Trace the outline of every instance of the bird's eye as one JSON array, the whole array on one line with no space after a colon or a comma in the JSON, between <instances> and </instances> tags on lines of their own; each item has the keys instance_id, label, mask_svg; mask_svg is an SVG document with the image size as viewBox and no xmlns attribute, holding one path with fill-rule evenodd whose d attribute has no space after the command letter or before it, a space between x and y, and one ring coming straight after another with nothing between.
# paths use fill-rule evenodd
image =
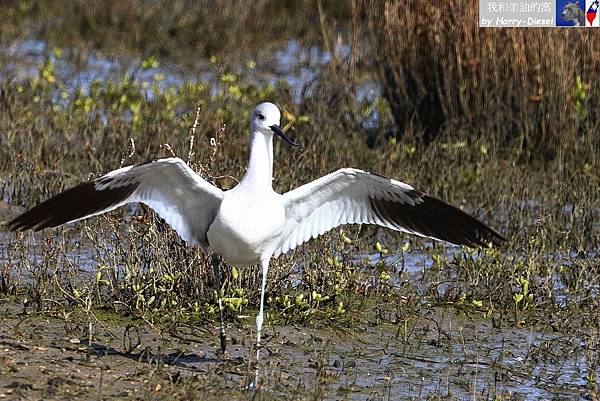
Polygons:
<instances>
[{"instance_id":1,"label":"bird's eye","mask_svg":"<svg viewBox=\"0 0 600 401\"><path fill-rule=\"evenodd\" d=\"M265 118L264 114L263 114L259 112L260 113L257 113L258 118L261 120L265 120Z\"/></svg>"}]
</instances>

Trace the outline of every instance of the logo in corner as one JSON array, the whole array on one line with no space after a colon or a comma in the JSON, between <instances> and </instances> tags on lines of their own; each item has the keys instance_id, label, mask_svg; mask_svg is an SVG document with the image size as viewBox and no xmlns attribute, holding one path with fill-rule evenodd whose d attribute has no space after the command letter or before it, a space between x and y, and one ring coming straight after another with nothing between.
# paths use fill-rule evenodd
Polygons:
<instances>
[{"instance_id":1,"label":"logo in corner","mask_svg":"<svg viewBox=\"0 0 600 401\"><path fill-rule=\"evenodd\" d=\"M557 0L556 5L557 19L557 26L571 26L582 27L586 26L586 19L584 9L584 0Z\"/></svg>"},{"instance_id":2,"label":"logo in corner","mask_svg":"<svg viewBox=\"0 0 600 401\"><path fill-rule=\"evenodd\" d=\"M600 0L586 0L586 26L591 27L600 27L600 17L598 17L598 9L600 6Z\"/></svg>"}]
</instances>

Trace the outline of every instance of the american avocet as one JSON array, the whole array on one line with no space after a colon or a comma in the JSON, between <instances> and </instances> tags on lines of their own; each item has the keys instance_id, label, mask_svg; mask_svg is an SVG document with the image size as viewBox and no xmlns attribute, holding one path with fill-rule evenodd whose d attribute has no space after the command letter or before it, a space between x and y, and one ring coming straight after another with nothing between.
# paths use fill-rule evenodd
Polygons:
<instances>
[{"instance_id":1,"label":"american avocet","mask_svg":"<svg viewBox=\"0 0 600 401\"><path fill-rule=\"evenodd\" d=\"M344 168L283 194L276 193L272 188L273 166L273 135L277 135L290 144L296 146L280 129L280 111L273 103L261 103L252 113L250 123L250 155L246 174L234 189L223 191L204 180L179 158L165 158L144 164L121 168L65 191L27 211L8 223L9 228L15 230L33 229L38 230L80 220L112 210L131 202L141 202L152 208L190 245L199 244L203 250L211 250L222 257L226 263L237 266L260 265L262 269L260 308L256 318L257 332L257 361L259 357L266 281L270 260L335 227L345 224L373 224L459 245L474 246L499 245L504 239L499 233L459 209L420 191L405 183L353 168ZM221 333L221 347L225 347L223 327Z\"/></svg>"}]
</instances>

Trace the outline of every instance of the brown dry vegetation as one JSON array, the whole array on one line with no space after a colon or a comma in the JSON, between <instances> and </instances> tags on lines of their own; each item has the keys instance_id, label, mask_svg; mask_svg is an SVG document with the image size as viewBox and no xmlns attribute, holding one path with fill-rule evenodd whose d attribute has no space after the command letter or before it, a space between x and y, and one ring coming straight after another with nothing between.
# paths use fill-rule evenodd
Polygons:
<instances>
[{"instance_id":1,"label":"brown dry vegetation","mask_svg":"<svg viewBox=\"0 0 600 401\"><path fill-rule=\"evenodd\" d=\"M598 112L600 104L600 82L596 78L600 65L600 32L592 30L546 29L482 29L478 27L478 1L472 0L430 2L422 0L403 1L362 1L369 33L377 46L373 53L379 75L384 83L385 94L402 138L411 135L411 127L417 131L413 134L428 143L442 132L465 126L469 129L448 134L456 138L484 137L498 148L515 147L528 159L564 158L567 163L576 161L582 150L599 147Z\"/></svg>"},{"instance_id":2,"label":"brown dry vegetation","mask_svg":"<svg viewBox=\"0 0 600 401\"><path fill-rule=\"evenodd\" d=\"M124 53L144 56L152 55L168 58L193 69L195 63L214 55L228 55L223 59L231 68L246 61L239 50L244 48L243 56L250 56L246 51L250 50L258 58L269 53L288 38L300 38L314 44L320 41L319 31L314 29L319 23L319 16L312 0L257 0L250 4L243 0L191 0L157 1L134 0L130 1L109 0L100 2L91 0L59 0L50 2L35 0L10 0L0 4L0 18L11 22L0 27L3 38L14 40L25 39L33 32L57 45L67 48L80 47L92 51L99 51L111 57L121 57ZM348 18L351 8L348 1L325 3L325 10L331 18L344 20Z\"/></svg>"}]
</instances>

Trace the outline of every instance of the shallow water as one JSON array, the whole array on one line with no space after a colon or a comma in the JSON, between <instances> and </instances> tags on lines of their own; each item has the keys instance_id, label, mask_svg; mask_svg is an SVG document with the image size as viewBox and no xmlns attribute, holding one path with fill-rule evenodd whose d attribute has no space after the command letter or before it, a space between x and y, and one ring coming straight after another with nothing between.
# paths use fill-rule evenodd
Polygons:
<instances>
[{"instance_id":1,"label":"shallow water","mask_svg":"<svg viewBox=\"0 0 600 401\"><path fill-rule=\"evenodd\" d=\"M403 336L400 323L348 329L267 326L265 332L265 351L261 365L261 392L283 399L364 400L424 399L434 395L456 399L490 399L503 395L509 399L548 400L580 398L587 392L584 377L590 374L587 357L581 344L574 338L522 329L494 329L487 323L470 321L441 311L417 319L409 336ZM101 392L105 395L140 395L148 384L162 384L164 391L177 392L187 385L220 392L222 399L243 391L253 374L252 330L243 326L228 328L228 354L221 358L217 353L216 327L199 327L193 331L183 325L175 337L144 325L131 331L110 324L97 327L90 360L86 362L87 340L75 333L64 335L63 324L56 320L44 320L31 316L25 319L18 317L19 307L4 304L2 315L4 324L0 325L1 365L14 368L0 376L0 395L15 388L28 388L29 395L44 391L44 384L54 377L66 378L57 394L75 392L82 396ZM164 377L178 377L178 385L170 384ZM19 335L10 330L21 319ZM138 346L127 350L130 344Z\"/></svg>"},{"instance_id":2,"label":"shallow water","mask_svg":"<svg viewBox=\"0 0 600 401\"><path fill-rule=\"evenodd\" d=\"M422 399L435 394L461 399L492 399L497 395L510 393L517 399L545 400L578 398L586 393L586 377L594 364L584 345L585 335L563 335L513 327L493 328L489 320L467 319L441 307L424 309L404 322L368 325L360 324L353 328L278 326L267 326L266 346L262 390L276 397L328 399ZM103 385L107 394L131 395L144 391L147 382L154 383L163 379L156 371L158 364L169 373L210 386L218 392L242 391L253 371L253 317L239 317L240 324L229 329L230 341L229 356L223 360L217 356L216 328L198 326L188 340L182 340L149 326L143 326L140 347L131 353L124 352L125 326L99 327L92 362L86 362L84 348L85 338L78 330L65 337L69 322L28 319L25 325L19 325L19 310L13 305L7 309L0 326L0 371L4 365L18 366L17 371L0 375L0 395L15 387L13 383L32 384L30 390L44 392L50 377L71 377L61 388L97 395ZM38 75L39 65L47 58L54 59L59 80L87 91L94 79L120 80L125 73L142 82L154 82L156 73L165 75L158 85L164 88L200 80L219 81L212 63L199 59L194 72L164 62L159 68L141 69L141 60L133 57L106 59L92 52L86 53L80 66L72 62L67 55L56 59L44 41L29 40L0 50L1 55L10 60L0 72L0 79L11 76L20 79ZM244 80L264 85L283 77L296 97L315 76L316 70L331 61L331 55L317 47L306 48L291 40L273 53L272 60L261 61L253 68L243 65L235 72L244 76ZM426 252L411 250L403 255L392 253L384 259L394 286L408 280L419 283L434 262ZM88 247L76 247L81 238L76 234L66 239L70 249L65 260L85 272L95 272L99 262L96 254ZM15 242L14 234L0 231L0 265L10 264L16 257L8 257L7 245ZM37 235L28 260L40 264L43 237ZM380 253L365 252L354 255L356 265L368 259L371 266L380 262ZM375 96L380 92L376 84L366 83L358 91L359 96ZM561 292L567 287L555 276L554 287ZM336 49L341 57L347 56L349 47ZM572 295L566 293L558 299L566 304ZM535 210L540 205L533 202L522 207ZM453 248L445 253L449 257L460 250ZM565 215L571 214L571 207L564 206ZM101 386L103 373L110 378ZM30 351L42 347L40 354ZM74 365L80 371L72 374ZM564 255L567 262L573 255ZM46 371L37 368L46 364ZM437 290L445 291L442 283Z\"/></svg>"},{"instance_id":3,"label":"shallow water","mask_svg":"<svg viewBox=\"0 0 600 401\"><path fill-rule=\"evenodd\" d=\"M594 357L585 343L585 335L564 335L514 327L494 328L489 320L470 319L458 316L451 309L427 308L401 322L390 314L389 323L348 328L317 328L294 326L266 326L266 347L262 390L280 396L318 391L325 400L342 398L352 400L375 399L422 399L435 394L468 400L475 394L483 399L493 399L496 395L509 393L518 399L551 400L561 395L578 396L586 392L586 377L590 375ZM148 354L170 366L170 370L190 379L206 381L217 380L225 388L242 389L252 377L253 317L239 317L248 324L230 328L230 348L225 363L216 353L217 341L214 327L209 328L211 333L194 331L194 343L169 338L167 347L163 346L165 337L149 328L144 329L141 346ZM141 354L133 358L123 353L117 340L104 336L108 344L94 344L96 364L106 364L118 376L145 365ZM64 239L73 246L66 259L81 271L94 272L98 265L97 256L88 246L73 245L87 242L77 235ZM429 255L412 252L403 255L403 275L392 275L392 280L418 281L431 264ZM31 251L30 262L41 263L41 235L26 236ZM1 247L0 263L7 263L8 246L15 241L14 233L1 232L0 239L7 245ZM58 348L61 340L57 329L45 329L51 336L42 340L46 347L48 341ZM23 362L31 359L8 346L8 357ZM397 271L399 256L388 256L389 272ZM377 263L378 254L356 255L356 261L370 257L372 263ZM40 379L24 366L30 380L34 382ZM74 358L81 358L81 351L73 350ZM111 331L123 332L124 327L115 326ZM114 391L123 391L122 386L115 383ZM16 319L16 314L8 314L9 319ZM5 331L4 338L14 338ZM15 379L22 380L23 374Z\"/></svg>"},{"instance_id":4,"label":"shallow water","mask_svg":"<svg viewBox=\"0 0 600 401\"><path fill-rule=\"evenodd\" d=\"M199 59L194 62L194 70L185 69L177 65L163 61L159 67L145 69L141 67L142 59L125 56L115 59L106 58L92 51L85 52L82 62L75 63L65 56L57 57L45 41L30 39L0 49L0 58L5 59L4 66L0 68L0 80L10 77L20 80L38 75L40 66L48 59L54 62L59 81L68 83L67 90L81 89L84 94L88 93L93 80L108 80L119 81L126 75L134 78L141 83L146 82L150 84L157 82L160 88L180 87L186 83L217 82L219 67L208 60ZM316 76L318 70L331 62L332 57L327 51L317 46L305 47L301 45L294 39L290 39L273 52L270 59L257 62L251 59L244 65L239 65L234 72L244 77L244 81L261 86L275 83L280 80L284 80L290 88L296 100L300 98L302 91ZM380 86L368 79L357 88L358 99L371 98L380 95ZM347 58L350 54L350 45L342 44L335 49L338 58ZM151 99L153 95L151 87L146 90L145 95ZM161 74L161 80L154 79Z\"/></svg>"}]
</instances>

